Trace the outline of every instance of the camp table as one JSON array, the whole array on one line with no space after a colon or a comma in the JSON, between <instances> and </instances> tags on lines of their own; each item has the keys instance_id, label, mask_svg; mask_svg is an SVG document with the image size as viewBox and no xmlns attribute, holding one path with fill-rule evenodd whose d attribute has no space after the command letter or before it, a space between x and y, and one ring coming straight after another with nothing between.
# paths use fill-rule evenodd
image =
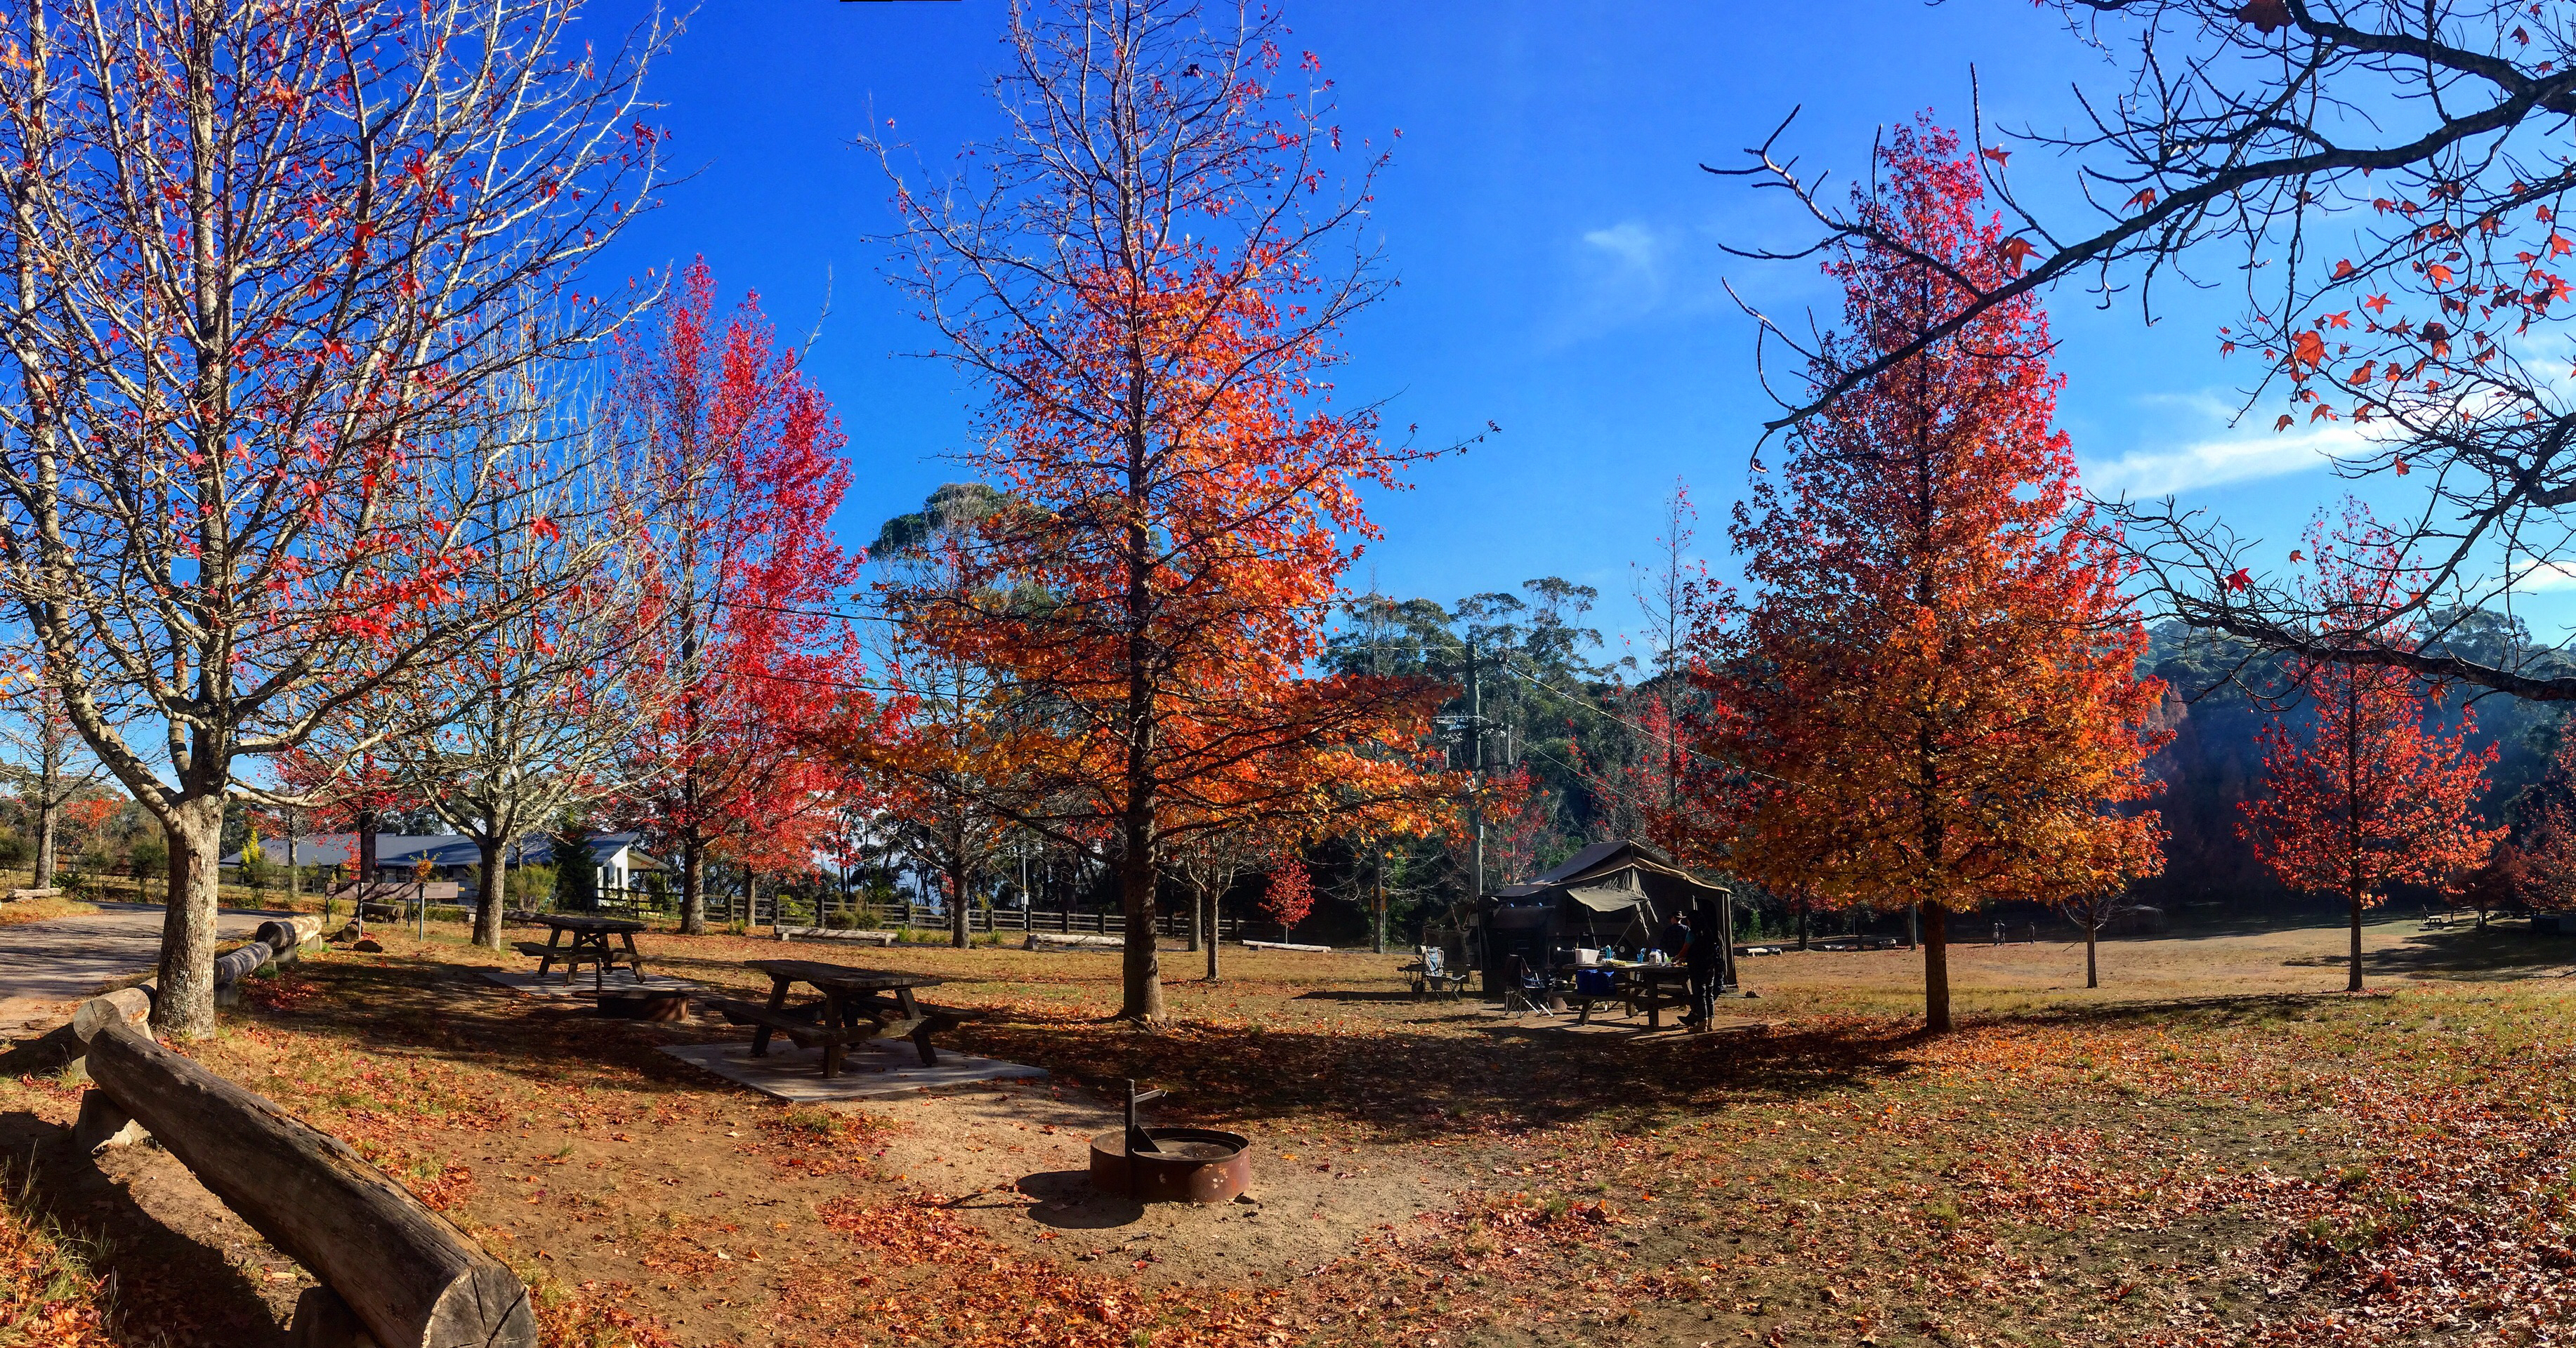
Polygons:
<instances>
[{"instance_id":1,"label":"camp table","mask_svg":"<svg viewBox=\"0 0 2576 1348\"><path fill-rule=\"evenodd\" d=\"M865 969L806 960L747 960L745 964L770 976L773 988L765 1007L729 1001L710 1004L735 1023L754 1026L753 1056L764 1056L773 1033L785 1033L801 1044L825 1048L824 1076L836 1075L843 1047L866 1038L911 1038L925 1067L938 1064L931 1033L952 1028L969 1013L922 1008L914 999L913 989L940 985L943 979L929 975ZM823 995L818 1002L791 1009L787 1003L791 990L800 983L815 987Z\"/></svg>"},{"instance_id":2,"label":"camp table","mask_svg":"<svg viewBox=\"0 0 2576 1348\"><path fill-rule=\"evenodd\" d=\"M1652 964L1605 960L1591 966L1577 966L1577 974L1587 969L1607 970L1611 976L1611 992L1583 992L1583 979L1577 977L1578 1024L1586 1024L1595 1002L1624 1002L1632 1015L1641 1008L1646 1014L1648 1031L1660 1030L1660 1011L1666 1007L1687 1007L1689 1000L1687 990L1688 968L1678 964Z\"/></svg>"},{"instance_id":3,"label":"camp table","mask_svg":"<svg viewBox=\"0 0 2576 1348\"><path fill-rule=\"evenodd\" d=\"M630 968L640 982L643 972L633 935L645 929L643 922L591 916L538 914L534 920L553 929L548 943L521 942L516 946L522 954L540 959L538 976L541 980L556 962L567 966L567 982L581 963L593 964L595 991L604 991L605 969L622 964ZM623 938L623 950L611 944L611 937Z\"/></svg>"}]
</instances>

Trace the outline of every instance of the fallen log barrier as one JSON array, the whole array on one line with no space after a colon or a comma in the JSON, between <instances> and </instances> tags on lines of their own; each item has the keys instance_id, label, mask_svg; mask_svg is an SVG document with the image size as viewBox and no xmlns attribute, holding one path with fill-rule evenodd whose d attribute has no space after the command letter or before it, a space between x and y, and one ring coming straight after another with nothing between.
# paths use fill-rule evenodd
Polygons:
<instances>
[{"instance_id":1,"label":"fallen log barrier","mask_svg":"<svg viewBox=\"0 0 2576 1348\"><path fill-rule=\"evenodd\" d=\"M98 999L75 1015L75 1025L90 1024L86 1065L104 1100L94 1109L85 1098L82 1121L91 1134L138 1122L213 1193L264 1237L315 1275L327 1293L308 1293L296 1312L295 1343L348 1348L359 1328L381 1348L532 1348L540 1341L527 1290L518 1277L457 1228L338 1140L288 1116L276 1105L159 1044L129 1021L126 1005L95 1006Z\"/></svg>"},{"instance_id":2,"label":"fallen log barrier","mask_svg":"<svg viewBox=\"0 0 2576 1348\"><path fill-rule=\"evenodd\" d=\"M783 943L793 939L814 939L835 940L891 946L896 943L899 932L889 929L855 929L797 926L776 928L777 939Z\"/></svg>"},{"instance_id":3,"label":"fallen log barrier","mask_svg":"<svg viewBox=\"0 0 2576 1348\"><path fill-rule=\"evenodd\" d=\"M1246 941L1241 943L1246 949L1257 950L1278 950L1309 953L1331 953L1333 947L1327 945L1301 944L1282 942Z\"/></svg>"},{"instance_id":4,"label":"fallen log barrier","mask_svg":"<svg viewBox=\"0 0 2576 1348\"><path fill-rule=\"evenodd\" d=\"M60 896L64 891L57 887L44 887L42 888L16 888L7 890L4 894L0 894L0 901L12 902L17 901Z\"/></svg>"},{"instance_id":5,"label":"fallen log barrier","mask_svg":"<svg viewBox=\"0 0 2576 1348\"><path fill-rule=\"evenodd\" d=\"M218 1006L238 1005L240 981L277 960L292 961L298 958L302 944L319 937L320 918L309 915L299 915L290 919L263 923L250 942L216 959L214 970L215 995Z\"/></svg>"},{"instance_id":6,"label":"fallen log barrier","mask_svg":"<svg viewBox=\"0 0 2576 1348\"><path fill-rule=\"evenodd\" d=\"M1027 935L1024 947L1028 951L1121 950L1125 947L1125 936L1070 933L1046 933L1032 932Z\"/></svg>"}]
</instances>

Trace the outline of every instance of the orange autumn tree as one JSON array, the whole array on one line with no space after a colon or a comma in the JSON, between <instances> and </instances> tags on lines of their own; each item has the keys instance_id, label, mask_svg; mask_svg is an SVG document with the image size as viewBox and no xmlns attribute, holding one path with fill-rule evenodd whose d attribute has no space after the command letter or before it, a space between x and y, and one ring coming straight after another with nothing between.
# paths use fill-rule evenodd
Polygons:
<instances>
[{"instance_id":1,"label":"orange autumn tree","mask_svg":"<svg viewBox=\"0 0 2576 1348\"><path fill-rule=\"evenodd\" d=\"M972 180L914 188L878 142L895 187L910 288L948 356L988 388L977 446L961 458L1019 504L979 522L963 554L961 583L891 593L890 607L936 657L990 672L1003 700L983 710L1017 772L985 788L1012 823L1093 857L1118 875L1127 936L1121 1017L1156 1021L1164 1006L1153 926L1166 855L1195 836L1364 807L1418 793L1435 689L1424 680L1310 673L1356 544L1373 537L1358 491L1394 484L1411 453L1382 444L1371 413L1332 411L1325 381L1342 324L1385 291L1356 235L1376 155L1339 191L1329 89L1308 59L1281 80L1283 29L1274 15L1245 11L1211 27L1191 5L1150 0L1070 0L1014 9L1000 97L1011 132L965 157Z\"/></svg>"},{"instance_id":2,"label":"orange autumn tree","mask_svg":"<svg viewBox=\"0 0 2576 1348\"><path fill-rule=\"evenodd\" d=\"M2341 896L2349 906L2349 991L2361 991L2363 913L2399 884L2454 889L2483 862L2506 830L2478 828L2475 806L2497 751L2471 752L2464 741L2474 730L2474 712L2464 704L2456 727L2439 725L2439 693L2402 669L2303 660L2292 671L2314 707L2313 725L2303 737L2278 718L2262 732L2266 795L2244 803L2241 830L2273 875L2292 890ZM2348 507L2344 527L2330 533L2320 524L2309 532L2315 575L2301 586L2304 599L2338 629L2404 641L2402 610L2424 577L2382 530Z\"/></svg>"},{"instance_id":3,"label":"orange autumn tree","mask_svg":"<svg viewBox=\"0 0 2576 1348\"><path fill-rule=\"evenodd\" d=\"M2156 816L2135 807L2150 789L2141 764L2160 738L2149 726L2161 686L2134 673L2146 636L2120 584L2128 572L2079 497L2068 438L2051 426L2060 379L2048 370L2045 316L2027 300L1990 308L1955 333L1870 379L1795 433L1784 473L1760 479L1730 530L1758 596L1747 606L1721 591L1703 594L1695 674L1713 698L1698 748L1728 771L1737 872L1784 894L1808 884L1825 904L1920 905L1928 1028L1950 1028L1945 918L1997 899L2045 900L2155 872L2161 864ZM1820 385L1944 322L1966 301L1965 285L1994 285L2011 266L1996 221L1980 216L1981 186L1949 131L1900 127L1882 149L1879 189L1855 202L1880 223L1879 242L1847 248L1825 268L1845 286L1845 329L1820 347L1809 377Z\"/></svg>"}]
</instances>

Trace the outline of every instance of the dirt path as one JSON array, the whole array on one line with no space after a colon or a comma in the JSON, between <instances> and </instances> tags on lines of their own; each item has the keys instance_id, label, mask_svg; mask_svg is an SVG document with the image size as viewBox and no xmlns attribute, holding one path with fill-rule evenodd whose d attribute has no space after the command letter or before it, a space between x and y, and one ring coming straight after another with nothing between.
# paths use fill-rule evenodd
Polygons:
<instances>
[{"instance_id":1,"label":"dirt path","mask_svg":"<svg viewBox=\"0 0 2576 1348\"><path fill-rule=\"evenodd\" d=\"M164 909L157 905L103 903L95 914L0 929L0 1032L57 1020L68 1013L69 1005L95 993L101 985L153 968L159 954ZM218 914L218 939L248 937L262 921L290 915L275 911L225 909Z\"/></svg>"}]
</instances>

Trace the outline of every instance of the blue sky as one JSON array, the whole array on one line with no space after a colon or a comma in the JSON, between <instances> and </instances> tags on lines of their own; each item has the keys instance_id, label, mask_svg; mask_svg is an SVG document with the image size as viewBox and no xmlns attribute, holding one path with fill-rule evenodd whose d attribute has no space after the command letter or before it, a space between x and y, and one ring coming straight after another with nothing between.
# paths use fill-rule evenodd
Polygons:
<instances>
[{"instance_id":1,"label":"blue sky","mask_svg":"<svg viewBox=\"0 0 2576 1348\"><path fill-rule=\"evenodd\" d=\"M1725 296L1722 279L1785 317L1833 300L1808 266L1729 259L1719 245L1794 238L1785 198L1705 175L1804 105L1785 145L1841 178L1863 167L1875 129L1926 109L1963 124L1975 66L1990 124L2063 126L2070 80L2111 74L2045 12L2019 0L1765 6L1722 3L1395 5L1291 2L1288 21L1336 82L1348 135L1403 133L1371 220L1400 288L1350 329L1342 398L1386 400L1388 424L1446 442L1496 421L1504 433L1470 453L1420 468L1412 490L1373 503L1385 535L1354 574L1393 593L1449 600L1552 573L1601 587L1605 627L1629 624L1629 565L1649 554L1663 493L1686 478L1703 509L1702 552L1726 572L1722 526L1770 404L1754 381L1752 327ZM733 3L701 8L653 80L675 164L693 171L622 243L610 266L629 273L703 253L729 292L756 287L783 330L819 329L810 367L849 431L855 483L843 515L853 545L959 472L938 457L960 447L976 391L944 366L908 357L928 340L884 281L871 235L888 227L885 182L851 141L874 112L932 163L998 128L990 92L1005 16L1000 0ZM2129 302L2104 313L2072 289L2051 300L2070 385L2060 411L2093 487L2179 493L2286 549L2305 517L2339 490L2304 439L2228 424L2241 378L2214 349L2227 296L2186 296L2151 330ZM2015 187L2041 203L2063 203L2067 172L2034 150L2014 157ZM641 4L601 0L594 21L621 25Z\"/></svg>"}]
</instances>

